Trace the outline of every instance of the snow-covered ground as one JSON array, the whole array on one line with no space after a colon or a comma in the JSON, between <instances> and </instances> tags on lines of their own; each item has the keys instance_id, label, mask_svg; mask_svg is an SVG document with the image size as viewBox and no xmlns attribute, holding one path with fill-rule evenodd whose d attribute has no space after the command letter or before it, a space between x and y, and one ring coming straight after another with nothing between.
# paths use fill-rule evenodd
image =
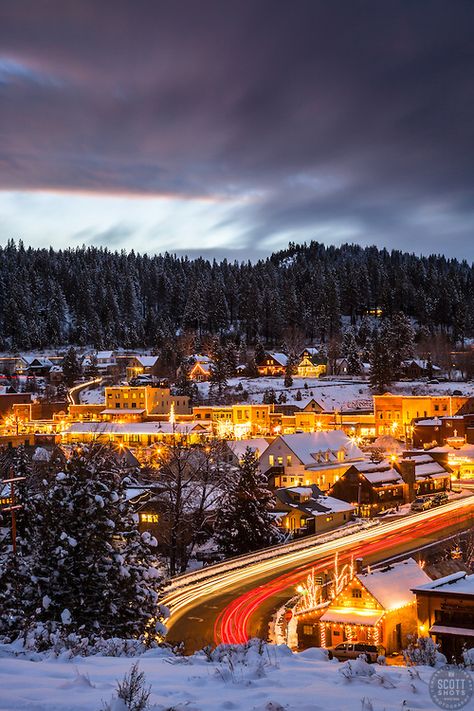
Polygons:
<instances>
[{"instance_id":1,"label":"snow-covered ground","mask_svg":"<svg viewBox=\"0 0 474 711\"><path fill-rule=\"evenodd\" d=\"M104 403L105 399L104 392L104 386L100 386L95 388L90 388L80 391L79 396L81 404L100 404Z\"/></svg>"},{"instance_id":2,"label":"snow-covered ground","mask_svg":"<svg viewBox=\"0 0 474 711\"><path fill-rule=\"evenodd\" d=\"M252 646L248 651L238 650L230 655L215 653L216 661L208 661L203 653L187 658L176 657L164 650L152 650L139 658L139 670L145 673L147 685L151 686L150 711L325 711L399 711L403 709L433 711L436 707L429 697L428 683L435 669L423 666L413 668L371 665L358 661L343 664L336 661L326 661L323 650L312 648L296 655L284 646ZM0 647L0 711L100 711L115 695L117 680L121 681L136 659L119 657L76 657L70 661L58 660L31 661L6 656L6 650ZM125 711L129 707L116 702L109 707L115 711Z\"/></svg>"},{"instance_id":3,"label":"snow-covered ground","mask_svg":"<svg viewBox=\"0 0 474 711\"><path fill-rule=\"evenodd\" d=\"M282 391L287 397L286 404L297 404L301 406L312 397L327 410L349 409L353 407L371 407L373 393L367 381L333 380L308 379L294 377L292 388L285 388L283 378L275 377L263 377L254 379L242 378L232 378L227 382L230 387L235 388L241 384L243 389L248 392L249 396L247 402L254 403L261 403L264 390L273 389L278 397ZM394 394L433 394L453 394L453 391L459 391L467 395L474 395L474 383L452 382L433 384L417 381L404 381L392 384L387 390ZM209 381L197 384L203 398L207 398L210 386ZM299 389L303 401L294 400Z\"/></svg>"}]
</instances>

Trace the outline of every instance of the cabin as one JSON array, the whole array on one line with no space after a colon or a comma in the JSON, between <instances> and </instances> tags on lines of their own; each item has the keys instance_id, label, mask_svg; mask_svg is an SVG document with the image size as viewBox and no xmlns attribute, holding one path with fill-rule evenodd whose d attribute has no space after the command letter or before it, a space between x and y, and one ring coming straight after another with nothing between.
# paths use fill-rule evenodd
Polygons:
<instances>
[{"instance_id":1,"label":"cabin","mask_svg":"<svg viewBox=\"0 0 474 711\"><path fill-rule=\"evenodd\" d=\"M130 381L141 376L149 376L152 378L158 376L158 371L159 357L151 355L138 355L130 358L130 359L126 368L126 378Z\"/></svg>"},{"instance_id":2,"label":"cabin","mask_svg":"<svg viewBox=\"0 0 474 711\"><path fill-rule=\"evenodd\" d=\"M411 380L417 380L423 378L436 378L442 374L442 369L436 365L427 360L421 359L409 359L402 362L402 376Z\"/></svg>"},{"instance_id":3,"label":"cabin","mask_svg":"<svg viewBox=\"0 0 474 711\"><path fill-rule=\"evenodd\" d=\"M288 357L286 354L278 352L265 352L261 358L256 360L257 369L260 376L270 376L274 377L279 376L281 377L285 375L288 361Z\"/></svg>"},{"instance_id":4,"label":"cabin","mask_svg":"<svg viewBox=\"0 0 474 711\"><path fill-rule=\"evenodd\" d=\"M349 522L352 518L354 507L348 503L323 494L315 484L310 486L281 488L275 491L275 511L278 515L277 522L285 532L290 532L297 536L309 534L322 533L332 530Z\"/></svg>"},{"instance_id":5,"label":"cabin","mask_svg":"<svg viewBox=\"0 0 474 711\"><path fill-rule=\"evenodd\" d=\"M411 636L417 633L417 623L416 600L412 587L428 584L431 580L414 559L410 558L400 563L396 563L376 569L356 572L335 596L319 619L321 647L333 646L346 641L367 643L379 647L381 652L388 654L399 652L407 647Z\"/></svg>"},{"instance_id":6,"label":"cabin","mask_svg":"<svg viewBox=\"0 0 474 711\"><path fill-rule=\"evenodd\" d=\"M211 370L213 363L212 359L206 355L196 354L190 357L190 361L193 363L189 373L189 378L196 382L201 382L208 381L211 376Z\"/></svg>"}]
</instances>

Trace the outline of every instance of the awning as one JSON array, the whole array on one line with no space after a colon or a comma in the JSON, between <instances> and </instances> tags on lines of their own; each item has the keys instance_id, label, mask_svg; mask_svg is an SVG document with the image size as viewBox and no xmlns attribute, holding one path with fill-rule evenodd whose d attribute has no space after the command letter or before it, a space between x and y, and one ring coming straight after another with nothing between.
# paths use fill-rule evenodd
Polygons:
<instances>
[{"instance_id":1,"label":"awning","mask_svg":"<svg viewBox=\"0 0 474 711\"><path fill-rule=\"evenodd\" d=\"M106 409L102 410L100 414L105 415L119 415L142 414L145 412L145 408L141 409L136 408L130 409L124 409L126 408L121 409L117 408L118 409Z\"/></svg>"},{"instance_id":2,"label":"awning","mask_svg":"<svg viewBox=\"0 0 474 711\"><path fill-rule=\"evenodd\" d=\"M474 637L474 629L470 628L463 628L446 626L438 625L433 625L429 631L430 633L451 635L455 636Z\"/></svg>"},{"instance_id":3,"label":"awning","mask_svg":"<svg viewBox=\"0 0 474 711\"><path fill-rule=\"evenodd\" d=\"M324 613L320 619L320 622L325 622L338 623L346 625L354 625L375 626L383 616L383 611L362 609L358 610L354 608L347 609L335 608L329 608Z\"/></svg>"}]
</instances>

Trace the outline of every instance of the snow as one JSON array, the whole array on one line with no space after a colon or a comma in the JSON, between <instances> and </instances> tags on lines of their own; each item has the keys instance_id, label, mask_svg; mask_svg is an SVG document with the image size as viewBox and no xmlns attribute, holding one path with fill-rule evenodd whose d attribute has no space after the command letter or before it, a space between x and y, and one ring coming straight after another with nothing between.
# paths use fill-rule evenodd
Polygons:
<instances>
[{"instance_id":1,"label":"snow","mask_svg":"<svg viewBox=\"0 0 474 711\"><path fill-rule=\"evenodd\" d=\"M467 636L474 637L474 628L466 628L454 627L439 625L433 625L430 629L430 633L441 634L450 634L458 636Z\"/></svg>"},{"instance_id":2,"label":"snow","mask_svg":"<svg viewBox=\"0 0 474 711\"><path fill-rule=\"evenodd\" d=\"M333 622L354 625L359 625L374 626L383 617L384 611L362 610L355 611L351 609L343 608L334 608L332 607L325 611L321 618L321 622Z\"/></svg>"},{"instance_id":3,"label":"snow","mask_svg":"<svg viewBox=\"0 0 474 711\"><path fill-rule=\"evenodd\" d=\"M400 563L396 563L389 566L356 575L358 579L375 599L387 610L394 609L413 602L415 598L411 590L416 587L431 582L429 577L420 567L414 559L410 558Z\"/></svg>"},{"instance_id":4,"label":"snow","mask_svg":"<svg viewBox=\"0 0 474 711\"><path fill-rule=\"evenodd\" d=\"M448 594L452 593L465 595L474 596L474 574L469 575L467 572L460 571L443 577L436 580L427 582L426 584L418 585L416 586L416 590L425 591L438 591L444 594Z\"/></svg>"},{"instance_id":5,"label":"snow","mask_svg":"<svg viewBox=\"0 0 474 711\"><path fill-rule=\"evenodd\" d=\"M286 646L263 646L259 655L258 645L246 649L221 647L214 653L211 661L202 653L189 658L174 657L166 650L152 650L139 658L139 670L145 674L145 685L151 685L150 711L162 711L173 708L177 711L317 711L351 711L361 708L390 711L398 711L402 708L415 708L419 711L432 711L433 705L429 695L428 684L434 669L420 665L416 670L404 667L360 664L357 660L349 662L326 661L323 650L311 649L299 654L291 653ZM0 649L2 660L0 668L0 711L95 711L110 703L113 711L124 711L117 699L116 686L129 671L134 660L122 657L77 657L69 661L62 659L35 661L5 656L7 651Z\"/></svg>"},{"instance_id":6,"label":"snow","mask_svg":"<svg viewBox=\"0 0 474 711\"><path fill-rule=\"evenodd\" d=\"M81 404L105 404L104 387L99 386L94 388L87 388L79 392L79 399Z\"/></svg>"},{"instance_id":7,"label":"snow","mask_svg":"<svg viewBox=\"0 0 474 711\"><path fill-rule=\"evenodd\" d=\"M364 455L361 451L342 430L334 430L332 431L321 431L306 433L300 433L285 435L280 435L278 439L285 443L289 448L293 452L303 465L308 466L313 465L313 467L318 464L318 455L320 455L322 464L335 463L339 462L337 454L343 448L346 453L344 461L349 461L352 459L363 459ZM329 459L325 459L328 452Z\"/></svg>"},{"instance_id":8,"label":"snow","mask_svg":"<svg viewBox=\"0 0 474 711\"><path fill-rule=\"evenodd\" d=\"M78 422L71 424L68 428L63 431L63 434L112 434L121 435L119 434L156 435L163 434L163 435L176 433L185 434L191 433L195 428L200 429L206 429L210 424L197 421L192 421L184 424L174 424L167 422L118 423L114 422Z\"/></svg>"},{"instance_id":9,"label":"snow","mask_svg":"<svg viewBox=\"0 0 474 711\"><path fill-rule=\"evenodd\" d=\"M251 439L233 440L226 441L228 445L238 459L240 460L245 453L247 448L249 448L254 452L256 452L259 457L263 454L269 445L269 442L263 438L255 438Z\"/></svg>"}]
</instances>

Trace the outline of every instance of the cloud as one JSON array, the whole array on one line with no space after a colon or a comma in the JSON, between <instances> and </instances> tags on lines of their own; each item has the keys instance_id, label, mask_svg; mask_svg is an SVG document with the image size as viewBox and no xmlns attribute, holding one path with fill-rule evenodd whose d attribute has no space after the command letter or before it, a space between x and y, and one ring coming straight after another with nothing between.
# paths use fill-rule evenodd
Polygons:
<instances>
[{"instance_id":1,"label":"cloud","mask_svg":"<svg viewBox=\"0 0 474 711\"><path fill-rule=\"evenodd\" d=\"M469 3L434 0L428 7L423 3L300 0L296 6L280 0L259 0L253 3L115 1L113 13L106 5L86 0L67 7L57 0L46 5L30 2L8 4L0 28L2 55L0 59L0 189L12 192L41 191L103 195L104 207L112 195L160 196L168 209L155 224L156 234L173 233L177 249L194 248L193 229L204 235L201 249L213 249L247 249L256 254L285 240L318 238L335 244L345 239L424 251L439 250L473 259L474 96L472 92L474 14ZM115 201L111 224L90 224L93 241L146 249L170 242L164 237L151 242L147 212L127 223ZM59 216L68 235L80 230L69 224L78 211ZM195 225L185 225L179 215L188 200ZM22 222L26 240L32 228Z\"/></svg>"}]
</instances>

